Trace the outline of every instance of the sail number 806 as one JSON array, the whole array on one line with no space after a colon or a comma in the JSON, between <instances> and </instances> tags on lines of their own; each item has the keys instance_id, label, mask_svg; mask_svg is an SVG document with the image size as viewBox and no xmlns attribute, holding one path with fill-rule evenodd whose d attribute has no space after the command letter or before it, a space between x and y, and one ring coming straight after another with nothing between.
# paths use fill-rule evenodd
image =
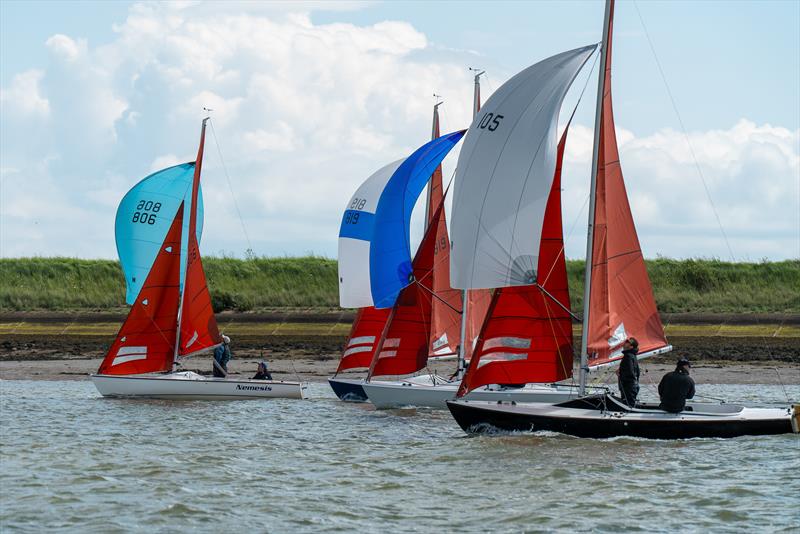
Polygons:
<instances>
[{"instance_id":1,"label":"sail number 806","mask_svg":"<svg viewBox=\"0 0 800 534\"><path fill-rule=\"evenodd\" d=\"M504 116L499 114L495 115L490 112L485 115L481 120L478 126L481 129L488 129L488 131L495 131L499 127L500 123Z\"/></svg>"},{"instance_id":2,"label":"sail number 806","mask_svg":"<svg viewBox=\"0 0 800 534\"><path fill-rule=\"evenodd\" d=\"M160 210L161 206L161 202L156 202L145 200L140 200L133 215L132 220L133 223L147 224L151 225L155 224L157 216L156 215Z\"/></svg>"}]
</instances>

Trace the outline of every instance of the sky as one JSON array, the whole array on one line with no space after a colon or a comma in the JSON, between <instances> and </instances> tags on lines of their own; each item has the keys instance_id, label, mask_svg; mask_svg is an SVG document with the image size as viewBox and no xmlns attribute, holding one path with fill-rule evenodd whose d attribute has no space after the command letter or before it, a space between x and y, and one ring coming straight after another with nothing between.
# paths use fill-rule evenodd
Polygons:
<instances>
[{"instance_id":1,"label":"sky","mask_svg":"<svg viewBox=\"0 0 800 534\"><path fill-rule=\"evenodd\" d=\"M549 2L20 2L0 1L0 257L41 256L116 258L113 223L117 205L127 190L152 171L195 158L204 106L213 109L204 167L205 228L200 250L207 255L244 256L248 249L265 256L315 254L335 258L340 217L351 194L373 171L409 153L429 139L433 93L443 95L442 132L468 127L471 120L472 66L488 71L481 88L484 99L518 71L553 54L601 40L603 4L595 1ZM800 1L698 2L619 1L616 8L613 69L614 108L623 170L644 256L699 257L755 261L800 258ZM565 100L561 123L578 104L565 156L563 196L567 256L584 256L596 80L590 61ZM445 161L445 178L453 176L457 150ZM419 239L421 223L414 225L413 238Z\"/></svg>"}]
</instances>

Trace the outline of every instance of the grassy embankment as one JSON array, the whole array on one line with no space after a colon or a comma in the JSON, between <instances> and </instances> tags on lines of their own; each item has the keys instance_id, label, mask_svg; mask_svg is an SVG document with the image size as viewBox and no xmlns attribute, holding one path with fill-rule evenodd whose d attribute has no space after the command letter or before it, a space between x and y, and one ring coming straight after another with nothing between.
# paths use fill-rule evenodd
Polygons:
<instances>
[{"instance_id":1,"label":"grassy embankment","mask_svg":"<svg viewBox=\"0 0 800 534\"><path fill-rule=\"evenodd\" d=\"M800 261L749 263L731 263L714 260L682 260L658 259L647 262L659 310L668 313L800 313ZM259 258L248 260L208 257L204 261L215 309L243 311L280 308L335 308L337 304L337 269L335 260L314 257L294 258ZM59 258L0 259L0 311L48 310L53 311L124 310L124 279L117 261ZM580 309L582 302L583 261L568 261L568 270L573 309Z\"/></svg>"}]
</instances>

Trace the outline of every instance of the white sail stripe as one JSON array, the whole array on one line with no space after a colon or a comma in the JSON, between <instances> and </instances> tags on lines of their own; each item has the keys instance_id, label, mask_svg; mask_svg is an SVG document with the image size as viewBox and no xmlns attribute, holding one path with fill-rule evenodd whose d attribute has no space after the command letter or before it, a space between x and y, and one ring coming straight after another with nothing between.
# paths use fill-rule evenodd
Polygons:
<instances>
[{"instance_id":1,"label":"white sail stripe","mask_svg":"<svg viewBox=\"0 0 800 534\"><path fill-rule=\"evenodd\" d=\"M498 348L527 349L531 347L531 338L524 338L505 336L501 337L491 338L485 341L483 346L483 350L488 350Z\"/></svg>"},{"instance_id":2,"label":"white sail stripe","mask_svg":"<svg viewBox=\"0 0 800 534\"><path fill-rule=\"evenodd\" d=\"M395 357L397 355L397 351L382 351L379 355L379 359Z\"/></svg>"},{"instance_id":3,"label":"white sail stripe","mask_svg":"<svg viewBox=\"0 0 800 534\"><path fill-rule=\"evenodd\" d=\"M502 361L506 361L523 360L527 359L527 354L505 353L493 353L490 355L483 355L480 360L478 364L478 368L486 364L493 362Z\"/></svg>"},{"instance_id":4,"label":"white sail stripe","mask_svg":"<svg viewBox=\"0 0 800 534\"><path fill-rule=\"evenodd\" d=\"M123 356L131 354L142 354L146 355L147 351L147 346L129 346L125 347L120 347L117 352L115 356Z\"/></svg>"},{"instance_id":5,"label":"white sail stripe","mask_svg":"<svg viewBox=\"0 0 800 534\"><path fill-rule=\"evenodd\" d=\"M197 331L195 331L191 338L190 338L184 346L184 348L189 348L199 337L199 335Z\"/></svg>"},{"instance_id":6,"label":"white sail stripe","mask_svg":"<svg viewBox=\"0 0 800 534\"><path fill-rule=\"evenodd\" d=\"M401 341L401 338L387 338L384 342L383 347L386 348L398 348Z\"/></svg>"},{"instance_id":7,"label":"white sail stripe","mask_svg":"<svg viewBox=\"0 0 800 534\"><path fill-rule=\"evenodd\" d=\"M132 354L125 356L118 356L114 358L111 365L113 366L132 361L143 360L147 358L147 353L140 353L138 354Z\"/></svg>"},{"instance_id":8,"label":"white sail stripe","mask_svg":"<svg viewBox=\"0 0 800 534\"><path fill-rule=\"evenodd\" d=\"M361 336L359 337L351 338L348 343L348 347L356 345L368 344L372 344L376 341L376 336Z\"/></svg>"},{"instance_id":9,"label":"white sail stripe","mask_svg":"<svg viewBox=\"0 0 800 534\"><path fill-rule=\"evenodd\" d=\"M362 346L350 348L343 353L342 357L346 357L353 354L365 352L370 352L373 350L373 346L371 345L369 346Z\"/></svg>"}]
</instances>

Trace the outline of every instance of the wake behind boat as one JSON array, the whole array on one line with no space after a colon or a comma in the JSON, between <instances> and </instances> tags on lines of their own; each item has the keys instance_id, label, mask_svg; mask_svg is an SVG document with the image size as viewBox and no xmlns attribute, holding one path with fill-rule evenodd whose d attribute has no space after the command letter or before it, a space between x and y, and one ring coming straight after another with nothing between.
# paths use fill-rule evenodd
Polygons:
<instances>
[{"instance_id":1,"label":"wake behind boat","mask_svg":"<svg viewBox=\"0 0 800 534\"><path fill-rule=\"evenodd\" d=\"M193 372L172 372L179 358L213 350L222 344L223 340L216 323L199 248L198 216L200 200L200 178L207 119L204 119L196 162L168 168L144 179L124 197L117 212L116 227L117 244L128 287L128 300L133 306L96 374L90 376L102 396L172 399L204 399L303 398L305 383L268 380L241 380L225 378L208 378ZM188 226L184 228L184 214L187 200L190 204Z\"/></svg>"},{"instance_id":2,"label":"wake behind boat","mask_svg":"<svg viewBox=\"0 0 800 534\"><path fill-rule=\"evenodd\" d=\"M800 405L784 408L752 408L731 404L691 403L680 413L667 412L654 405L644 404L631 408L612 395L593 395L554 405L540 404L493 403L462 400L448 402L448 407L461 428L468 433L490 433L498 431L552 431L585 438L604 438L626 436L655 439L727 438L749 435L768 435L800 432Z\"/></svg>"}]
</instances>

